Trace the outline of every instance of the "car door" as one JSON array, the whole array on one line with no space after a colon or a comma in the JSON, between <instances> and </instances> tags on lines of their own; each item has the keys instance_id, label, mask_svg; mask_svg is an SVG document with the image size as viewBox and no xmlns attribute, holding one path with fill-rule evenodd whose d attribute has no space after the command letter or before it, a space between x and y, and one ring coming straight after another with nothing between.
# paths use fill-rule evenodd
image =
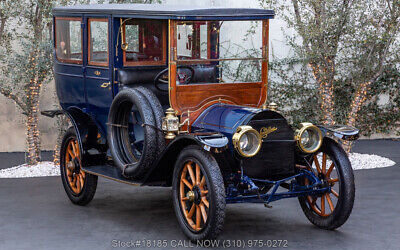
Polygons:
<instances>
[{"instance_id":1,"label":"car door","mask_svg":"<svg viewBox=\"0 0 400 250\"><path fill-rule=\"evenodd\" d=\"M58 97L61 105L63 109L68 109L72 107L84 109L86 105L84 87L83 59L82 24L82 17L54 17L54 24L55 31L54 36L54 54L55 58L54 67L55 79Z\"/></svg>"},{"instance_id":2,"label":"car door","mask_svg":"<svg viewBox=\"0 0 400 250\"><path fill-rule=\"evenodd\" d=\"M87 63L85 71L85 79L87 108L89 113L101 129L101 132L105 137L107 132L106 126L109 109L113 98L112 84L112 76L110 54L110 29L109 18L98 18L100 17L92 18L86 18L87 33L85 37L87 38L86 42L87 50Z\"/></svg>"}]
</instances>

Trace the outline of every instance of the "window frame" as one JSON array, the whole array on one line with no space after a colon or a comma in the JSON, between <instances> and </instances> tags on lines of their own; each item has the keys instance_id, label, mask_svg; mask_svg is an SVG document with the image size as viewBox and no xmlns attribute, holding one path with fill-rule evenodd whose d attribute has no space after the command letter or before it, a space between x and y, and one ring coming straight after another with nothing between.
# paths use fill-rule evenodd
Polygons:
<instances>
[{"instance_id":1,"label":"window frame","mask_svg":"<svg viewBox=\"0 0 400 250\"><path fill-rule=\"evenodd\" d=\"M88 27L88 52L88 65L93 66L109 67L109 58L110 57L109 52L110 54L109 47L110 43L109 38L109 22L108 18L89 18L87 19ZM106 55L107 53L107 58L106 62L103 62L91 61L91 49L92 51L91 44L91 22L94 22L106 22L107 24L107 48Z\"/></svg>"},{"instance_id":2,"label":"window frame","mask_svg":"<svg viewBox=\"0 0 400 250\"><path fill-rule=\"evenodd\" d=\"M157 66L166 65L167 63L167 22L161 21L162 23L162 40L163 38L162 47L162 60L158 61L127 61L126 58L126 52L127 51L123 50L123 66ZM122 41L126 41L126 23L123 24ZM145 20L141 19L134 19L134 21L146 21L146 18Z\"/></svg>"},{"instance_id":3,"label":"window frame","mask_svg":"<svg viewBox=\"0 0 400 250\"><path fill-rule=\"evenodd\" d=\"M59 16L55 17L54 28L54 44L55 54L56 60L62 63L78 64L81 65L83 64L83 30L81 26L81 59L66 59L58 58L57 51L57 42L58 44L57 37L57 20L76 21L80 21L80 24L83 25L82 24L83 18L81 17L69 17L63 16L65 17L57 17Z\"/></svg>"}]
</instances>

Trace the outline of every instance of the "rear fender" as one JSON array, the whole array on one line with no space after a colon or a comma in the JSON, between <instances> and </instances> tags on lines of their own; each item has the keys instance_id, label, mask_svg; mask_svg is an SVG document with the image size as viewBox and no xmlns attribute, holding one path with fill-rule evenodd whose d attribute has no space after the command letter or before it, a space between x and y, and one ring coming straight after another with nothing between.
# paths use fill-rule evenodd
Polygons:
<instances>
[{"instance_id":1,"label":"rear fender","mask_svg":"<svg viewBox=\"0 0 400 250\"><path fill-rule=\"evenodd\" d=\"M105 161L105 154L107 150L107 144L106 139L99 136L99 130L93 120L90 116L80 109L76 107L71 107L66 110L57 110L43 111L41 114L52 118L54 117L63 114L67 116L71 122L75 130L80 149L80 152L82 152L82 160L84 165L90 165L97 164Z\"/></svg>"}]
</instances>

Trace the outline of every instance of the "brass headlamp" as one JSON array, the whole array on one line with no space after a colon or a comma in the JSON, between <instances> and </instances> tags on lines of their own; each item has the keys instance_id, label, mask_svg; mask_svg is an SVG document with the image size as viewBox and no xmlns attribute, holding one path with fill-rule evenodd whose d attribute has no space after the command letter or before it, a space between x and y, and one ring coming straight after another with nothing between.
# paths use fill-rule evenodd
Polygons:
<instances>
[{"instance_id":1,"label":"brass headlamp","mask_svg":"<svg viewBox=\"0 0 400 250\"><path fill-rule=\"evenodd\" d=\"M246 157L252 157L256 155L259 151L261 147L262 142L262 138L260 134L254 129L250 126L245 125L243 126L239 126L236 132L233 136L232 139L233 145L234 147L241 156Z\"/></svg>"},{"instance_id":2,"label":"brass headlamp","mask_svg":"<svg viewBox=\"0 0 400 250\"><path fill-rule=\"evenodd\" d=\"M294 137L297 143L298 148L303 152L306 153L313 153L315 152L321 147L323 138L321 130L316 126L311 123L301 123L299 129L295 131L295 137Z\"/></svg>"}]
</instances>

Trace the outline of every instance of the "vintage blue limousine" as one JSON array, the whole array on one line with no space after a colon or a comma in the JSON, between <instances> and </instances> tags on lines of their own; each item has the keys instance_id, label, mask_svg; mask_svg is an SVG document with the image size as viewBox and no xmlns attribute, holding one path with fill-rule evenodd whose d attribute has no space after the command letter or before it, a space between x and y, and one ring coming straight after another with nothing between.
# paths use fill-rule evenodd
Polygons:
<instances>
[{"instance_id":1,"label":"vintage blue limousine","mask_svg":"<svg viewBox=\"0 0 400 250\"><path fill-rule=\"evenodd\" d=\"M63 138L60 155L61 179L68 197L74 204L85 205L93 199L96 189L98 176L133 185L154 185L172 187L172 198L177 218L184 233L192 240L216 238L223 229L226 203L263 203L267 208L271 202L284 198L297 197L306 216L313 224L324 229L337 229L347 220L352 210L355 193L353 171L347 155L337 141L358 139L358 130L350 127L314 125L306 121L298 125L292 125L281 115L276 104L267 101L268 85L268 56L269 20L274 18L274 11L262 9L207 8L177 7L165 5L106 4L102 5L85 5L54 8L54 62L55 82L61 110L42 111L43 115L52 117L62 114L68 116L72 124Z\"/></svg>"}]
</instances>

